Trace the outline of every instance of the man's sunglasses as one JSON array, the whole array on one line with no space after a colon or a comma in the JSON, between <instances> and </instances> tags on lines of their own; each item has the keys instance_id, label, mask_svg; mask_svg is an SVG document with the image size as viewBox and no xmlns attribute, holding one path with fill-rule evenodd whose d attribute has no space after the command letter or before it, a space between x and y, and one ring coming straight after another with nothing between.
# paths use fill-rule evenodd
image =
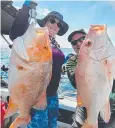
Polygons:
<instances>
[{"instance_id":1,"label":"man's sunglasses","mask_svg":"<svg viewBox=\"0 0 115 128\"><path fill-rule=\"evenodd\" d=\"M61 22L57 22L54 18L50 18L49 21L51 24L57 23L57 25L60 29L63 25Z\"/></svg>"},{"instance_id":2,"label":"man's sunglasses","mask_svg":"<svg viewBox=\"0 0 115 128\"><path fill-rule=\"evenodd\" d=\"M82 42L85 38L85 36L80 37L79 39L75 40L74 39L71 43L74 47L78 42Z\"/></svg>"}]
</instances>

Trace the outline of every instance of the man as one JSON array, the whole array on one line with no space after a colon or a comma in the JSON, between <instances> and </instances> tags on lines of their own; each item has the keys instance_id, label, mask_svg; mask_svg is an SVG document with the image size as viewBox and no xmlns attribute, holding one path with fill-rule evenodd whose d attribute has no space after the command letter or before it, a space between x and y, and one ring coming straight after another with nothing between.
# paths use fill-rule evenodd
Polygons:
<instances>
[{"instance_id":1,"label":"man","mask_svg":"<svg viewBox=\"0 0 115 128\"><path fill-rule=\"evenodd\" d=\"M78 55L79 51L84 39L85 39L86 33L83 29L79 30L78 30L71 33L68 37L68 41L71 42L72 47L74 50L76 54L74 55L70 58L68 60L66 64L67 74L70 81L73 87L76 88L75 77L75 70L78 59ZM77 96L77 104L76 111L74 115L73 120L72 127L76 128L80 128L82 125L86 117L86 111L84 107L82 106L82 102L80 100L78 94Z\"/></svg>"},{"instance_id":2,"label":"man","mask_svg":"<svg viewBox=\"0 0 115 128\"><path fill-rule=\"evenodd\" d=\"M76 88L77 84L76 86L75 79L75 71L78 59L78 54L81 46L85 38L86 34L86 32L82 29L75 31L71 33L68 37L68 41L71 43L72 47L74 50L76 54L71 57L67 60L66 67L68 77L73 87ZM85 120L87 115L86 116L86 111L85 106L84 108L81 100L78 94L77 95L77 105L75 114L74 114L72 126L74 128L81 128L82 124L83 126L84 120ZM98 126L99 128L103 128L105 127L105 123L103 121L100 117L99 115L99 120L100 120L98 124Z\"/></svg>"}]
</instances>

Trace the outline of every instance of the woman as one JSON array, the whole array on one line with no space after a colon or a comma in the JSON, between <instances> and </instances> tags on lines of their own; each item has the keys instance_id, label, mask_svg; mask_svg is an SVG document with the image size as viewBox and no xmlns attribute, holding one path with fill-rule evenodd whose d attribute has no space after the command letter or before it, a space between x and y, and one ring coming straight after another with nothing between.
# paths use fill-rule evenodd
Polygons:
<instances>
[{"instance_id":1,"label":"woman","mask_svg":"<svg viewBox=\"0 0 115 128\"><path fill-rule=\"evenodd\" d=\"M57 127L58 109L58 101L57 90L59 86L59 83L61 75L61 68L65 58L63 53L59 47L58 43L56 42L55 37L57 35L61 36L65 34L66 33L68 29L68 25L67 23L63 21L63 16L59 13L55 11L54 11L50 13L42 20L37 19L37 23L41 26L39 27L47 27L49 31L49 35L51 42L53 58L53 66L52 77L47 89L47 108L44 110L40 110L32 109L31 113L32 117L31 122L26 126L29 128L55 128ZM27 1L26 1L23 6L21 10L20 9L12 25L10 33L10 38L12 41L19 36L23 35L27 29L29 25L28 21L29 19L29 10L32 9L31 2Z\"/></svg>"}]
</instances>

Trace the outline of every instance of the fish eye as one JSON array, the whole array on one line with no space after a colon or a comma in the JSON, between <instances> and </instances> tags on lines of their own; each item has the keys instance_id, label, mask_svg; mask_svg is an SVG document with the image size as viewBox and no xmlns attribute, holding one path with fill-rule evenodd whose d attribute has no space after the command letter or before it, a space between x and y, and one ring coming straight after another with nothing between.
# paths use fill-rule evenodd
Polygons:
<instances>
[{"instance_id":1,"label":"fish eye","mask_svg":"<svg viewBox=\"0 0 115 128\"><path fill-rule=\"evenodd\" d=\"M44 46L44 49L48 50L48 47Z\"/></svg>"},{"instance_id":2,"label":"fish eye","mask_svg":"<svg viewBox=\"0 0 115 128\"><path fill-rule=\"evenodd\" d=\"M87 47L91 46L92 42L91 41L87 41L86 44L86 46L89 46Z\"/></svg>"},{"instance_id":3,"label":"fish eye","mask_svg":"<svg viewBox=\"0 0 115 128\"><path fill-rule=\"evenodd\" d=\"M91 41L88 41L87 44L90 45L91 45Z\"/></svg>"}]
</instances>

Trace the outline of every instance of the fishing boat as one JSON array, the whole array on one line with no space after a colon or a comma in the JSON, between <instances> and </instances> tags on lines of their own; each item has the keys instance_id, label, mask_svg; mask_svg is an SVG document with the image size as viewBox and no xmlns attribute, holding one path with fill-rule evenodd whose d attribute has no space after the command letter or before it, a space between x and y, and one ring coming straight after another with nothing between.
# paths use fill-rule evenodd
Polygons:
<instances>
[{"instance_id":1,"label":"fishing boat","mask_svg":"<svg viewBox=\"0 0 115 128\"><path fill-rule=\"evenodd\" d=\"M76 99L76 91L74 96L68 95L64 95L60 94L59 97L59 105L58 122L58 128L71 128L71 126L73 119L77 104ZM1 31L2 37L0 38L3 38L5 42L9 45L9 48L11 48L11 44L8 41L4 36L4 35L8 35L9 33L10 28L13 21L18 11L15 7L12 6L13 1L2 1L1 4ZM2 100L3 102L8 103L9 94L8 89L8 85L7 81L4 80L4 73L6 73L8 72L8 68L4 65L2 65L1 70L3 74L1 76L1 88L0 88ZM111 110L112 114L109 123L107 123L105 127L103 127L103 123L104 123L100 118L99 121L100 128L115 128L115 95L113 95L111 99L110 97ZM13 121L16 117L18 113L16 113L16 114L9 118L5 120L4 128L8 128L9 126ZM114 85L112 90L112 94L115 94L115 82L114 80ZM62 74L62 79L67 79L67 77L66 73L64 74Z\"/></svg>"}]
</instances>

